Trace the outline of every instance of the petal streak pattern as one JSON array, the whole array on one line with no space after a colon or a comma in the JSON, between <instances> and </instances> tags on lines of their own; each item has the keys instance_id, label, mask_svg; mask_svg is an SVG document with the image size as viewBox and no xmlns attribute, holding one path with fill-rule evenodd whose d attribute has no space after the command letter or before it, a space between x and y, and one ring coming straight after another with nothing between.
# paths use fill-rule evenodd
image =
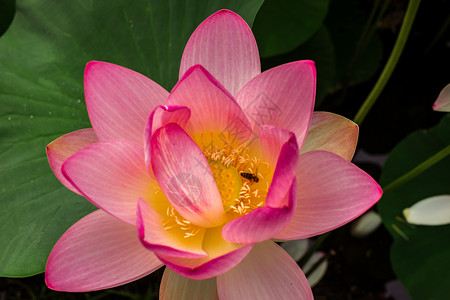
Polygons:
<instances>
[{"instance_id":1,"label":"petal streak pattern","mask_svg":"<svg viewBox=\"0 0 450 300\"><path fill-rule=\"evenodd\" d=\"M242 142L246 140L251 136L252 130L251 125L244 113L234 99L229 93L211 74L200 65L195 65L187 71L174 88L167 102L168 105L175 105L188 106L191 110L191 116L186 132L194 134L214 132L224 134L226 130L234 132L234 138Z\"/></svg>"},{"instance_id":2,"label":"petal streak pattern","mask_svg":"<svg viewBox=\"0 0 450 300\"><path fill-rule=\"evenodd\" d=\"M179 77L181 78L188 69L194 65L199 64L206 68L229 91L234 95L250 80L261 72L259 55L255 39L249 27L245 21L233 12L226 10L221 10L211 16L202 23L198 27L191 36L186 46L182 57Z\"/></svg>"},{"instance_id":3,"label":"petal streak pattern","mask_svg":"<svg viewBox=\"0 0 450 300\"><path fill-rule=\"evenodd\" d=\"M161 283L159 298L161 300L171 300L175 299L180 300L219 300L217 293L216 277L214 278L203 280L193 280L182 276L166 268Z\"/></svg>"},{"instance_id":4,"label":"petal streak pattern","mask_svg":"<svg viewBox=\"0 0 450 300\"><path fill-rule=\"evenodd\" d=\"M150 115L146 123L144 135L144 140L146 165L150 172L152 172L151 165L151 139L155 131L161 127L169 123L174 123L178 124L182 127L184 127L188 121L191 113L189 108L182 106L167 106L165 105L156 107Z\"/></svg>"},{"instance_id":5,"label":"petal streak pattern","mask_svg":"<svg viewBox=\"0 0 450 300\"><path fill-rule=\"evenodd\" d=\"M46 270L46 282L49 287L55 290L73 292L83 292L109 288L124 284L141 278L161 267L162 263L158 260L154 254L142 246L136 234L136 228L113 217L101 210L97 210L80 220L63 235L53 249L48 260Z\"/></svg>"},{"instance_id":6,"label":"petal streak pattern","mask_svg":"<svg viewBox=\"0 0 450 300\"><path fill-rule=\"evenodd\" d=\"M48 145L46 149L47 154L50 166L55 175L60 181L62 184L75 193L80 194L80 192L66 179L62 173L61 169L62 165L70 156L74 154L78 151L98 141L98 139L93 129L91 128L74 131L55 140Z\"/></svg>"},{"instance_id":7,"label":"petal streak pattern","mask_svg":"<svg viewBox=\"0 0 450 300\"><path fill-rule=\"evenodd\" d=\"M65 162L62 167L62 172L65 176L81 193L85 197L98 207L126 222L133 225L136 225L136 208L139 197L145 198L152 193L151 179L145 167L143 148L127 141L101 141L79 151Z\"/></svg>"},{"instance_id":8,"label":"petal streak pattern","mask_svg":"<svg viewBox=\"0 0 450 300\"><path fill-rule=\"evenodd\" d=\"M324 112L314 112L306 139L300 153L305 153L309 151L319 150L323 150L334 153L350 161L354 155L358 138L359 128L357 124L346 118L332 113Z\"/></svg>"},{"instance_id":9,"label":"petal streak pattern","mask_svg":"<svg viewBox=\"0 0 450 300\"><path fill-rule=\"evenodd\" d=\"M300 149L305 139L311 119L314 105L316 80L316 73L313 61L298 61L279 66L266 71L257 76L245 85L236 96L236 100L242 108L255 128L263 124L272 125L294 132Z\"/></svg>"},{"instance_id":10,"label":"petal streak pattern","mask_svg":"<svg viewBox=\"0 0 450 300\"><path fill-rule=\"evenodd\" d=\"M102 62L90 62L86 67L84 80L86 103L91 123L96 133L100 140L117 139L125 139L141 145L146 120L155 107L159 105L163 105L169 94L166 90L150 79L132 70L113 64Z\"/></svg>"},{"instance_id":11,"label":"petal streak pattern","mask_svg":"<svg viewBox=\"0 0 450 300\"><path fill-rule=\"evenodd\" d=\"M378 184L365 172L336 154L320 150L310 152L300 155L299 167L297 172L298 198L297 209L288 226L279 234L275 238L284 240L299 239L310 237L329 231L345 224L359 216L372 206L381 197L382 191Z\"/></svg>"},{"instance_id":12,"label":"petal streak pattern","mask_svg":"<svg viewBox=\"0 0 450 300\"><path fill-rule=\"evenodd\" d=\"M306 278L297 264L283 249L272 241L267 241L262 243L256 244L251 252L239 265L228 272L218 276L217 281L218 294L220 299L238 300L241 299L253 299L266 300L279 299L282 294L282 299L289 300L308 300L313 299L312 291Z\"/></svg>"}]
</instances>

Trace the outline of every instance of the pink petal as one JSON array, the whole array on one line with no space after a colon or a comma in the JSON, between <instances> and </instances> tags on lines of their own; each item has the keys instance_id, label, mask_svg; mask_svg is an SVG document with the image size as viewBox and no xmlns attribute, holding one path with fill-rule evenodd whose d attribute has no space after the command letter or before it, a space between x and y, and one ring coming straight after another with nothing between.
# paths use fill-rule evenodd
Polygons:
<instances>
[{"instance_id":1,"label":"pink petal","mask_svg":"<svg viewBox=\"0 0 450 300\"><path fill-rule=\"evenodd\" d=\"M180 69L180 78L193 65L199 64L206 68L223 85L234 95L250 80L261 72L259 55L255 39L247 23L238 15L228 10L222 10L217 12L202 22L191 36L186 46L182 57Z\"/></svg>"},{"instance_id":2,"label":"pink petal","mask_svg":"<svg viewBox=\"0 0 450 300\"><path fill-rule=\"evenodd\" d=\"M221 235L222 228L220 225L219 227L207 229L204 237L203 248L208 254L208 257L195 259L191 259L180 257L158 255L159 259L169 268L173 271L183 276L191 279L200 280L211 278L224 273L231 269L241 262L251 250L254 244L243 245L230 243L223 239Z\"/></svg>"},{"instance_id":3,"label":"pink petal","mask_svg":"<svg viewBox=\"0 0 450 300\"><path fill-rule=\"evenodd\" d=\"M230 222L224 227L222 232L223 238L230 242L237 243L253 243L267 240L275 236L288 225L296 209L296 184L295 179L291 182L291 189L286 197L285 204L274 207L266 206L258 208L244 216L241 217Z\"/></svg>"},{"instance_id":4,"label":"pink petal","mask_svg":"<svg viewBox=\"0 0 450 300\"><path fill-rule=\"evenodd\" d=\"M132 141L138 144L142 144L142 139L145 123L149 115L157 105L161 105L165 102L169 94L166 90L148 78L138 73L126 68L113 64L102 62L91 62L86 66L84 79L86 103L91 123L96 133L100 140L117 139L123 139Z\"/></svg>"},{"instance_id":5,"label":"pink petal","mask_svg":"<svg viewBox=\"0 0 450 300\"><path fill-rule=\"evenodd\" d=\"M150 115L146 123L144 137L145 155L146 165L150 172L152 171L150 167L151 163L151 138L154 133L158 128L162 127L171 122L176 123L183 127L185 126L190 117L190 112L189 108L182 106L167 106L165 105L156 107Z\"/></svg>"},{"instance_id":6,"label":"pink petal","mask_svg":"<svg viewBox=\"0 0 450 300\"><path fill-rule=\"evenodd\" d=\"M203 227L214 227L223 223L226 217L219 191L207 161L202 151L186 133L180 126L174 123L170 123L155 132L152 139L152 167L156 178L167 198L173 207L182 217L196 225Z\"/></svg>"},{"instance_id":7,"label":"pink petal","mask_svg":"<svg viewBox=\"0 0 450 300\"><path fill-rule=\"evenodd\" d=\"M60 291L81 292L97 290L109 288L124 284L141 278L161 267L162 264L153 253L142 246L136 234L136 228L113 217L101 210L97 210L82 219L72 226L59 240L52 250L47 263L45 276L47 286L52 289Z\"/></svg>"},{"instance_id":8,"label":"pink petal","mask_svg":"<svg viewBox=\"0 0 450 300\"><path fill-rule=\"evenodd\" d=\"M191 117L186 130L192 136L199 133L206 132L215 132L220 135L218 137L224 139L227 132L233 136L233 140L244 141L250 137L252 129L250 123L242 110L230 94L200 65L195 65L187 71L174 88L166 104L173 105L186 106L191 109Z\"/></svg>"},{"instance_id":9,"label":"pink petal","mask_svg":"<svg viewBox=\"0 0 450 300\"><path fill-rule=\"evenodd\" d=\"M359 129L357 124L346 118L332 113L324 112L314 112L306 139L300 153L304 153L315 150L323 150L334 153L344 158L349 161L352 159L356 148L358 137Z\"/></svg>"},{"instance_id":10,"label":"pink petal","mask_svg":"<svg viewBox=\"0 0 450 300\"><path fill-rule=\"evenodd\" d=\"M292 184L293 178L294 180L299 158L299 150L295 136L292 132L272 126L265 125L260 127L260 139L263 156L268 157L269 163L274 166L276 166L266 201L266 205L274 207L286 204L285 197Z\"/></svg>"},{"instance_id":11,"label":"pink petal","mask_svg":"<svg viewBox=\"0 0 450 300\"><path fill-rule=\"evenodd\" d=\"M270 240L256 245L247 257L237 266L228 272L217 277L217 290L220 299L256 299L260 300L285 299L283 300L313 299L313 295L309 284L305 276L295 261L279 246Z\"/></svg>"},{"instance_id":12,"label":"pink petal","mask_svg":"<svg viewBox=\"0 0 450 300\"><path fill-rule=\"evenodd\" d=\"M92 127L87 129L83 129L72 132L60 137L47 145L46 151L50 166L55 175L65 187L78 194L81 194L63 175L61 171L61 167L65 160L78 151L98 141L98 139Z\"/></svg>"},{"instance_id":13,"label":"pink petal","mask_svg":"<svg viewBox=\"0 0 450 300\"><path fill-rule=\"evenodd\" d=\"M174 300L172 299L181 300L218 300L216 278L212 278L204 280L194 280L181 276L167 268L166 268L163 275L160 288L159 299L162 300Z\"/></svg>"},{"instance_id":14,"label":"pink petal","mask_svg":"<svg viewBox=\"0 0 450 300\"><path fill-rule=\"evenodd\" d=\"M438 111L446 112L450 112L450 84L449 84L444 87L444 88L440 93L437 99L433 105L433 110Z\"/></svg>"},{"instance_id":15,"label":"pink petal","mask_svg":"<svg viewBox=\"0 0 450 300\"><path fill-rule=\"evenodd\" d=\"M95 205L120 219L133 225L136 225L136 212L137 202L140 197L145 199L152 196L152 181L145 166L143 149L133 143L126 141L103 141L91 145L78 152L65 161L62 167L62 172L66 177L81 193L85 197Z\"/></svg>"},{"instance_id":16,"label":"pink petal","mask_svg":"<svg viewBox=\"0 0 450 300\"><path fill-rule=\"evenodd\" d=\"M196 234L194 237L190 237L188 240L164 229L161 216L156 211L152 209L148 203L141 199L139 199L137 217L137 226L140 239L144 246L155 253L161 255L177 256L191 258L207 257L207 253L202 250L202 245L204 232Z\"/></svg>"},{"instance_id":17,"label":"pink petal","mask_svg":"<svg viewBox=\"0 0 450 300\"><path fill-rule=\"evenodd\" d=\"M243 87L236 97L237 101L253 124L257 126L264 124L274 125L278 127L286 129L295 133L299 146L302 146L307 133L311 118L314 105L316 82L316 73L313 61L298 61L279 66L264 72L253 79Z\"/></svg>"},{"instance_id":18,"label":"pink petal","mask_svg":"<svg viewBox=\"0 0 450 300\"><path fill-rule=\"evenodd\" d=\"M286 240L306 238L329 231L345 224L359 216L380 199L382 191L378 184L365 172L336 154L320 150L310 152L300 155L299 167L297 172L298 194L297 209L288 226L274 238Z\"/></svg>"}]
</instances>

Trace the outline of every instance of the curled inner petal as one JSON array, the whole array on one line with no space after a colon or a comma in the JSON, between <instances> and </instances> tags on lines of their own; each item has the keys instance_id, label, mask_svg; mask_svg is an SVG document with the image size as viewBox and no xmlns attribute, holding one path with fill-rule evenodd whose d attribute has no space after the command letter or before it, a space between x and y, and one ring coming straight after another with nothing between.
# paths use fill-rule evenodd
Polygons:
<instances>
[{"instance_id":1,"label":"curled inner petal","mask_svg":"<svg viewBox=\"0 0 450 300\"><path fill-rule=\"evenodd\" d=\"M211 174L211 171L202 152L199 148L181 127L174 123L170 123L165 126L158 129L154 134L152 138L152 165L155 176L169 202L176 211L185 219L198 226L205 227L213 227L221 225L225 220L225 214L217 186Z\"/></svg>"}]
</instances>

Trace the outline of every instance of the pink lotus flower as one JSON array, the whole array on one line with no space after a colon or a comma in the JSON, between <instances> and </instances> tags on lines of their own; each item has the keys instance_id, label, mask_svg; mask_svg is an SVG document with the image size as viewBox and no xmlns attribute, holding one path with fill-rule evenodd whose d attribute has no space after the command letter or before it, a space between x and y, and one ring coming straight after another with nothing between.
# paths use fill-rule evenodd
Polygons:
<instances>
[{"instance_id":1,"label":"pink lotus flower","mask_svg":"<svg viewBox=\"0 0 450 300\"><path fill-rule=\"evenodd\" d=\"M283 299L312 299L311 289L298 264L272 239L287 240L306 238L326 232L342 225L362 214L381 197L381 189L371 177L348 161L354 154L358 133L358 125L338 115L322 112L313 113L316 80L314 64L310 61L296 61L261 73L257 46L251 31L243 19L232 12L223 9L205 20L192 35L183 54L180 70L180 79L170 94L153 81L129 69L103 62L90 62L85 69L85 91L87 108L93 128L76 131L59 138L47 146L49 162L56 176L69 189L85 197L99 208L76 223L61 237L51 252L46 269L46 284L54 290L82 292L109 288L137 280L166 264L160 291L160 299L182 299L193 296L197 299L274 299L282 295Z\"/></svg>"}]
</instances>

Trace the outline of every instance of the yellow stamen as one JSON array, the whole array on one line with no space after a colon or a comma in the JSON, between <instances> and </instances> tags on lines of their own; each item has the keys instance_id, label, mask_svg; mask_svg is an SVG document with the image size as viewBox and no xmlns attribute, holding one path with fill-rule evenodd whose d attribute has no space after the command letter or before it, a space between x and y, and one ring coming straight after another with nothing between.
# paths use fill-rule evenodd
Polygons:
<instances>
[{"instance_id":1,"label":"yellow stamen","mask_svg":"<svg viewBox=\"0 0 450 300\"><path fill-rule=\"evenodd\" d=\"M197 226L193 225L190 221L186 220L180 215L177 213L173 207L167 207L166 214L166 218L163 219L163 224L164 230L179 229L180 229L187 232L184 233L184 238L188 238L196 235L200 230L201 229Z\"/></svg>"},{"instance_id":2,"label":"yellow stamen","mask_svg":"<svg viewBox=\"0 0 450 300\"><path fill-rule=\"evenodd\" d=\"M269 164L254 155L248 145L241 145L233 148L233 140L222 140L218 142L221 146L215 145L213 135L205 133L200 135L199 140L197 139L206 158L218 188L222 201L224 209L230 219L234 219L244 215L255 209L264 206L270 182L270 175L271 169ZM163 219L163 225L165 230L181 230L180 233L185 238L189 238L194 236L200 232L201 228L184 219L173 207L169 206Z\"/></svg>"},{"instance_id":3,"label":"yellow stamen","mask_svg":"<svg viewBox=\"0 0 450 300\"><path fill-rule=\"evenodd\" d=\"M234 218L239 217L246 214L252 210L265 205L265 198L267 194L269 183L264 180L264 175L269 173L270 169L270 165L251 154L248 146L242 145L234 149L230 143L225 143L224 147L220 149L211 142L208 146L203 147L203 151L208 161L220 192L225 210ZM224 179L223 173L228 174L228 178ZM260 171L260 165L263 172Z\"/></svg>"}]
</instances>

